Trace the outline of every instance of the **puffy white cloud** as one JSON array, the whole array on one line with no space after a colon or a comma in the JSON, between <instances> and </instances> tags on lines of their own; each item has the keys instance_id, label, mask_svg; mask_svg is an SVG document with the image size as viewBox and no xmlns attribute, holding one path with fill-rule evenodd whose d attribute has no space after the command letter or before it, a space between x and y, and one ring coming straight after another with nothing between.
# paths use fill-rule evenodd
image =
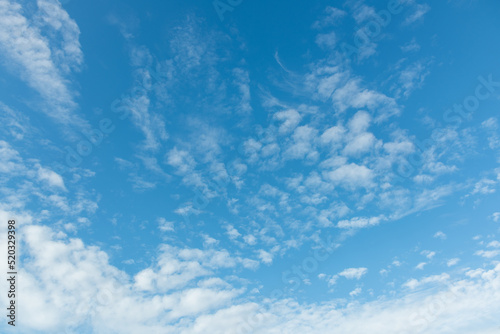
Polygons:
<instances>
[{"instance_id":1,"label":"puffy white cloud","mask_svg":"<svg viewBox=\"0 0 500 334\"><path fill-rule=\"evenodd\" d=\"M404 285L413 290L424 285L448 283L448 287L436 289L422 290L391 299L384 298L343 308L338 302L328 302L321 304L300 304L288 299L279 299L250 303L236 300L242 291L215 277L199 281L197 287L189 287L166 294L154 289L148 294L140 293L143 288L147 289L155 270L142 272L142 286L134 287L127 275L109 264L107 255L94 246L86 246L80 239L69 239L64 235L42 226L24 225L26 260L20 273L19 289L25 292L19 295L20 314L30 318L30 322L22 322L20 330L27 333L38 331L61 332L76 332L85 325L97 334L116 330L122 333L146 332L151 333L231 333L238 329L243 333L316 333L320 332L343 333L403 333L416 334L422 332L437 334L447 330L463 333L489 333L497 326L491 320L499 306L500 264L490 270L485 269L471 270L466 274L470 279L452 282L448 273L409 281ZM179 262L199 260L207 265L212 261L201 251L187 249L177 253ZM348 268L337 275L350 279L359 279L368 272L366 268ZM353 297L362 291L359 287L350 293ZM222 261L216 260L212 267L220 266Z\"/></svg>"},{"instance_id":2,"label":"puffy white cloud","mask_svg":"<svg viewBox=\"0 0 500 334\"><path fill-rule=\"evenodd\" d=\"M363 290L359 287L355 289L348 294L352 297L358 296L362 291Z\"/></svg>"},{"instance_id":3,"label":"puffy white cloud","mask_svg":"<svg viewBox=\"0 0 500 334\"><path fill-rule=\"evenodd\" d=\"M431 259L437 254L434 251L424 250L420 253L425 256L429 259Z\"/></svg>"},{"instance_id":4,"label":"puffy white cloud","mask_svg":"<svg viewBox=\"0 0 500 334\"><path fill-rule=\"evenodd\" d=\"M268 265L272 264L273 260L273 255L270 253L264 250L259 250L258 252L258 256L261 260L264 263Z\"/></svg>"},{"instance_id":5,"label":"puffy white cloud","mask_svg":"<svg viewBox=\"0 0 500 334\"><path fill-rule=\"evenodd\" d=\"M487 247L498 248L500 248L500 242L496 240L492 241L487 244Z\"/></svg>"},{"instance_id":6,"label":"puffy white cloud","mask_svg":"<svg viewBox=\"0 0 500 334\"><path fill-rule=\"evenodd\" d=\"M46 168L39 166L38 173L38 177L41 181L45 181L46 182L52 187L60 188L61 189L65 191L66 191L66 188L64 184L63 178L58 174Z\"/></svg>"},{"instance_id":7,"label":"puffy white cloud","mask_svg":"<svg viewBox=\"0 0 500 334\"><path fill-rule=\"evenodd\" d=\"M160 247L156 264L141 271L134 276L134 285L138 290L164 292L183 288L191 284L196 278L214 275L219 269L229 268L233 268L239 265L249 269L256 269L256 261L233 256L225 249L219 250L210 248L208 249L180 248L165 244Z\"/></svg>"},{"instance_id":8,"label":"puffy white cloud","mask_svg":"<svg viewBox=\"0 0 500 334\"><path fill-rule=\"evenodd\" d=\"M279 133L282 134L287 134L294 130L298 125L302 119L301 115L295 110L293 109L289 109L284 111L276 112L273 117L278 120L283 122L282 123L279 127Z\"/></svg>"},{"instance_id":9,"label":"puffy white cloud","mask_svg":"<svg viewBox=\"0 0 500 334\"><path fill-rule=\"evenodd\" d=\"M369 127L371 123L371 116L365 111L359 111L349 120L348 127L350 131L356 134L365 132Z\"/></svg>"},{"instance_id":10,"label":"puffy white cloud","mask_svg":"<svg viewBox=\"0 0 500 334\"><path fill-rule=\"evenodd\" d=\"M500 250L478 250L480 251L476 251L475 254L476 255L486 258L493 258L498 256L499 254L500 256Z\"/></svg>"},{"instance_id":11,"label":"puffy white cloud","mask_svg":"<svg viewBox=\"0 0 500 334\"><path fill-rule=\"evenodd\" d=\"M439 231L435 233L433 237L436 238L442 239L443 240L447 238L446 234L441 231Z\"/></svg>"},{"instance_id":12,"label":"puffy white cloud","mask_svg":"<svg viewBox=\"0 0 500 334\"><path fill-rule=\"evenodd\" d=\"M360 87L361 83L359 79L350 79L344 86L339 88L334 91L331 97L335 107L342 112L349 108L354 108L359 109L366 108L369 110L376 110L377 114L376 120L383 120L391 116L399 113L399 107L394 99L375 91Z\"/></svg>"},{"instance_id":13,"label":"puffy white cloud","mask_svg":"<svg viewBox=\"0 0 500 334\"><path fill-rule=\"evenodd\" d=\"M170 221L167 221L165 218L161 217L157 219L158 224L158 228L163 232L169 232L174 231L174 222Z\"/></svg>"},{"instance_id":14,"label":"puffy white cloud","mask_svg":"<svg viewBox=\"0 0 500 334\"><path fill-rule=\"evenodd\" d=\"M284 153L284 157L291 159L306 159L310 161L314 161L318 159L319 155L315 148L315 142L317 135L317 130L312 127L305 125L296 128L292 136L293 141L291 145L288 147Z\"/></svg>"},{"instance_id":15,"label":"puffy white cloud","mask_svg":"<svg viewBox=\"0 0 500 334\"><path fill-rule=\"evenodd\" d=\"M257 239L256 238L254 235L245 235L243 238L245 242L249 245L255 245L257 243Z\"/></svg>"},{"instance_id":16,"label":"puffy white cloud","mask_svg":"<svg viewBox=\"0 0 500 334\"><path fill-rule=\"evenodd\" d=\"M478 181L475 185L473 190L470 194L491 194L495 192L497 183L495 180L488 179L486 178L481 179L483 180Z\"/></svg>"},{"instance_id":17,"label":"puffy white cloud","mask_svg":"<svg viewBox=\"0 0 500 334\"><path fill-rule=\"evenodd\" d=\"M235 227L229 224L230 225L226 225L227 235L228 235L230 239L235 239L242 235L238 232L238 230L234 228Z\"/></svg>"},{"instance_id":18,"label":"puffy white cloud","mask_svg":"<svg viewBox=\"0 0 500 334\"><path fill-rule=\"evenodd\" d=\"M348 268L339 273L338 275L346 278L347 279L356 279L358 280L368 272L368 269L363 267L359 267L361 268Z\"/></svg>"},{"instance_id":19,"label":"puffy white cloud","mask_svg":"<svg viewBox=\"0 0 500 334\"><path fill-rule=\"evenodd\" d=\"M335 147L336 146L340 144L343 140L346 132L346 130L343 126L340 125L331 127L324 131L320 138L321 142L324 144L329 144Z\"/></svg>"},{"instance_id":20,"label":"puffy white cloud","mask_svg":"<svg viewBox=\"0 0 500 334\"><path fill-rule=\"evenodd\" d=\"M346 188L354 189L362 187L366 187L367 188L373 186L373 180L375 176L373 171L366 166L358 165L355 163L351 163L349 164L340 166L340 167L332 171L325 173L327 178L335 184L344 186Z\"/></svg>"},{"instance_id":21,"label":"puffy white cloud","mask_svg":"<svg viewBox=\"0 0 500 334\"><path fill-rule=\"evenodd\" d=\"M374 145L376 140L375 136L371 133L367 132L362 133L357 135L353 135L352 137L345 147L343 151L344 154L350 156L359 156L359 155L370 151Z\"/></svg>"},{"instance_id":22,"label":"puffy white cloud","mask_svg":"<svg viewBox=\"0 0 500 334\"><path fill-rule=\"evenodd\" d=\"M426 262L422 262L418 264L415 268L419 270L423 270L426 264L427 266L427 263Z\"/></svg>"}]
</instances>

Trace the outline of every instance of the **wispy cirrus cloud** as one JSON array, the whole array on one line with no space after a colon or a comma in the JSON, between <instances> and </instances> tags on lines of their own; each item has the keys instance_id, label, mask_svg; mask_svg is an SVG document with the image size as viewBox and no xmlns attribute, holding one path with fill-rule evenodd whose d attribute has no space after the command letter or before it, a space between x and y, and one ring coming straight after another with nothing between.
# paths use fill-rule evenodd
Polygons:
<instances>
[{"instance_id":1,"label":"wispy cirrus cloud","mask_svg":"<svg viewBox=\"0 0 500 334\"><path fill-rule=\"evenodd\" d=\"M78 38L80 33L79 28L57 1L39 0L37 4L39 10L31 17L25 16L26 12L21 5L13 1L1 1L0 6L0 49L5 57L3 63L7 66L40 95L44 102L42 109L48 116L63 124L81 127L85 127L86 123L76 111L79 107L75 101L77 93L72 88L68 76L72 71L79 70L83 62L83 55Z\"/></svg>"}]
</instances>

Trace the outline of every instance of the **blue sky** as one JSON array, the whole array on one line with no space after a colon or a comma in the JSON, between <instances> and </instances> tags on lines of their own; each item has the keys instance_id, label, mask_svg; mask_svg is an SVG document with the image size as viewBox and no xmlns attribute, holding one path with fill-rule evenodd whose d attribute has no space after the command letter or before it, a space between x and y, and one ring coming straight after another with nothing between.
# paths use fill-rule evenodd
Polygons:
<instances>
[{"instance_id":1,"label":"blue sky","mask_svg":"<svg viewBox=\"0 0 500 334\"><path fill-rule=\"evenodd\" d=\"M500 182L500 56L499 2L467 0L426 2L420 0L287 2L283 1L114 1L0 0L0 220L17 219L20 247L18 333L498 333L500 326L500 210L498 193ZM2 320L1 332L15 332ZM0 232L4 250L8 231ZM9 300L1 293L2 306Z\"/></svg>"}]
</instances>

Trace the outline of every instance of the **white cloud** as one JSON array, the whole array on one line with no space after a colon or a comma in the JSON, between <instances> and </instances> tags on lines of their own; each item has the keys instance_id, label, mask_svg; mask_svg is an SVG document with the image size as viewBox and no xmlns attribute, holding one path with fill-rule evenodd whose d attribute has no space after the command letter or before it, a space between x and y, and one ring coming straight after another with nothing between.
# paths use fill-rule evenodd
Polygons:
<instances>
[{"instance_id":1,"label":"white cloud","mask_svg":"<svg viewBox=\"0 0 500 334\"><path fill-rule=\"evenodd\" d=\"M50 28L54 33L61 35L56 41L61 44L51 48L52 56L63 72L67 73L73 70L79 70L83 62L83 54L79 40L80 31L78 26L76 23L62 7L58 1L50 0L37 0L37 4L39 8L40 12L39 16L44 25Z\"/></svg>"},{"instance_id":2,"label":"white cloud","mask_svg":"<svg viewBox=\"0 0 500 334\"><path fill-rule=\"evenodd\" d=\"M402 46L401 45L401 50L406 53L420 50L420 46L416 41L414 37L410 42Z\"/></svg>"},{"instance_id":3,"label":"white cloud","mask_svg":"<svg viewBox=\"0 0 500 334\"><path fill-rule=\"evenodd\" d=\"M279 127L279 133L282 134L287 134L294 130L298 125L302 119L301 115L295 110L293 109L289 109L284 111L276 112L273 117L278 120L283 122L282 123Z\"/></svg>"},{"instance_id":4,"label":"white cloud","mask_svg":"<svg viewBox=\"0 0 500 334\"><path fill-rule=\"evenodd\" d=\"M337 275L347 278L345 279L356 279L358 280L368 272L368 269L363 267L359 267L361 268L349 268L344 270Z\"/></svg>"},{"instance_id":5,"label":"white cloud","mask_svg":"<svg viewBox=\"0 0 500 334\"><path fill-rule=\"evenodd\" d=\"M247 114L251 112L252 108L250 103L251 99L250 86L249 87L250 80L249 76L248 71L240 68L233 69L233 74L235 77L234 83L239 89L241 95L237 111L241 114Z\"/></svg>"},{"instance_id":6,"label":"white cloud","mask_svg":"<svg viewBox=\"0 0 500 334\"><path fill-rule=\"evenodd\" d=\"M424 80L428 76L430 72L427 68L427 64L420 62L416 62L409 65L399 73L399 83L398 87L402 87L403 95L407 97L416 89L422 87Z\"/></svg>"},{"instance_id":7,"label":"white cloud","mask_svg":"<svg viewBox=\"0 0 500 334\"><path fill-rule=\"evenodd\" d=\"M356 21L357 24L361 24L366 21L372 19L373 19L376 14L375 9L374 7L368 6L363 4L355 9L353 16Z\"/></svg>"},{"instance_id":8,"label":"white cloud","mask_svg":"<svg viewBox=\"0 0 500 334\"><path fill-rule=\"evenodd\" d=\"M314 142L317 136L317 130L309 126L305 125L296 128L292 136L293 141L291 145L285 150L284 156L289 159L306 159L310 161L316 161L320 154L316 151Z\"/></svg>"},{"instance_id":9,"label":"white cloud","mask_svg":"<svg viewBox=\"0 0 500 334\"><path fill-rule=\"evenodd\" d=\"M348 108L362 109L363 108L377 112L376 121L383 120L393 115L397 115L400 111L395 100L385 95L372 90L360 87L361 83L360 79L350 79L344 86L336 89L332 95L332 100L335 106L340 112L344 112Z\"/></svg>"},{"instance_id":10,"label":"white cloud","mask_svg":"<svg viewBox=\"0 0 500 334\"><path fill-rule=\"evenodd\" d=\"M174 231L174 222L170 221L167 221L165 218L161 217L157 219L158 224L158 228L163 232L169 232Z\"/></svg>"},{"instance_id":11,"label":"white cloud","mask_svg":"<svg viewBox=\"0 0 500 334\"><path fill-rule=\"evenodd\" d=\"M150 80L150 74L147 70L141 69L134 72L137 77L137 82L142 83L135 86L132 90L134 94L127 95L118 101L116 108L116 110L123 110L123 117L128 117L132 122L143 134L145 138L143 145L144 150L156 151L160 148L162 143L168 139L168 135L166 129L165 122L162 115L153 111L149 94L152 87L141 84L145 81Z\"/></svg>"},{"instance_id":12,"label":"white cloud","mask_svg":"<svg viewBox=\"0 0 500 334\"><path fill-rule=\"evenodd\" d=\"M404 283L403 286L411 289L415 289L420 286L435 283L441 283L445 282L450 279L449 275L445 273L442 273L444 274L428 276L423 278L419 280L415 279L411 279Z\"/></svg>"},{"instance_id":13,"label":"white cloud","mask_svg":"<svg viewBox=\"0 0 500 334\"><path fill-rule=\"evenodd\" d=\"M366 131L369 127L371 123L372 120L370 114L369 114L365 111L358 111L349 121L348 126L349 130L354 133L362 133Z\"/></svg>"},{"instance_id":14,"label":"white cloud","mask_svg":"<svg viewBox=\"0 0 500 334\"><path fill-rule=\"evenodd\" d=\"M419 270L423 270L426 264L427 266L427 263L426 262L422 262L418 264L415 268Z\"/></svg>"},{"instance_id":15,"label":"white cloud","mask_svg":"<svg viewBox=\"0 0 500 334\"><path fill-rule=\"evenodd\" d=\"M230 239L234 239L233 240L237 238L242 235L238 232L238 230L234 228L235 227L229 224L225 226L227 232L226 232Z\"/></svg>"},{"instance_id":16,"label":"white cloud","mask_svg":"<svg viewBox=\"0 0 500 334\"><path fill-rule=\"evenodd\" d=\"M439 231L435 233L433 237L436 238L442 239L443 240L447 238L446 234L441 231Z\"/></svg>"},{"instance_id":17,"label":"white cloud","mask_svg":"<svg viewBox=\"0 0 500 334\"><path fill-rule=\"evenodd\" d=\"M334 7L328 6L327 6L325 10L325 14L326 14L323 18L315 22L314 23L312 27L315 29L321 29L337 24L347 13L344 11Z\"/></svg>"},{"instance_id":18,"label":"white cloud","mask_svg":"<svg viewBox=\"0 0 500 334\"><path fill-rule=\"evenodd\" d=\"M25 167L22 159L17 151L10 146L6 141L0 140L0 172L9 175L13 175L25 172Z\"/></svg>"},{"instance_id":19,"label":"white cloud","mask_svg":"<svg viewBox=\"0 0 500 334\"><path fill-rule=\"evenodd\" d=\"M349 156L359 156L364 153L366 153L370 151L374 145L376 140L375 136L372 133L366 132L360 134L352 136L350 140L345 147L342 154Z\"/></svg>"},{"instance_id":20,"label":"white cloud","mask_svg":"<svg viewBox=\"0 0 500 334\"><path fill-rule=\"evenodd\" d=\"M404 25L408 25L423 19L424 15L430 10L430 6L426 4L416 4L415 8L413 13L407 17L403 23Z\"/></svg>"},{"instance_id":21,"label":"white cloud","mask_svg":"<svg viewBox=\"0 0 500 334\"><path fill-rule=\"evenodd\" d=\"M349 220L342 220L338 222L337 227L342 228L363 228L378 225L381 221L385 220L385 217L381 216L377 216L379 217L372 217L368 218L364 217L356 217Z\"/></svg>"},{"instance_id":22,"label":"white cloud","mask_svg":"<svg viewBox=\"0 0 500 334\"><path fill-rule=\"evenodd\" d=\"M12 138L16 140L20 140L24 139L25 135L29 133L30 135L33 130L30 124L29 119L26 115L16 110L11 109L11 108L0 101L0 126L4 129L5 133L9 133L10 138Z\"/></svg>"},{"instance_id":23,"label":"white cloud","mask_svg":"<svg viewBox=\"0 0 500 334\"><path fill-rule=\"evenodd\" d=\"M264 263L268 265L272 264L273 260L273 255L270 253L264 250L259 250L258 252L258 256L261 260Z\"/></svg>"},{"instance_id":24,"label":"white cloud","mask_svg":"<svg viewBox=\"0 0 500 334\"><path fill-rule=\"evenodd\" d=\"M335 126L331 127L324 131L325 132L321 135L320 139L323 144L328 144L334 146L332 147L339 146L341 145L339 144L343 141L346 131L346 130L343 126L339 125L340 126Z\"/></svg>"},{"instance_id":25,"label":"white cloud","mask_svg":"<svg viewBox=\"0 0 500 334\"><path fill-rule=\"evenodd\" d=\"M487 246L487 247L496 248L500 248L500 242L496 240L489 242Z\"/></svg>"},{"instance_id":26,"label":"white cloud","mask_svg":"<svg viewBox=\"0 0 500 334\"><path fill-rule=\"evenodd\" d=\"M73 331L88 325L96 334L117 331L121 333L153 332L167 332L187 334L200 333L226 333L244 328L254 333L349 333L358 334L370 332L395 334L404 332L414 334L422 332L436 334L448 331L467 334L480 333L493 333L498 324L491 322L499 305L500 264L491 270L481 269L467 272L468 279L451 282L448 274L442 274L409 281L404 285L413 290L426 284L447 283L449 288L427 289L406 294L389 300L385 297L364 303L357 303L346 308L339 305L337 301L324 303L320 305L297 303L292 300L280 299L265 303L246 303L235 300L242 290L232 288L227 282L215 277L201 280L196 286L165 294L153 289L153 294L143 294L128 282L128 276L110 265L107 256L95 246L86 246L78 239L71 239L46 227L24 226L27 258L21 272L20 289L25 292L19 296L20 313L30 318L30 322L20 322L22 332L40 331L55 332ZM198 260L211 262L211 253L206 257L200 252L189 250L184 254L177 253L179 263ZM142 281L138 288L149 288L154 282L155 270L142 272ZM348 268L343 273L347 278L358 279L365 273L366 268ZM226 258L215 260L214 267L220 265ZM352 296L360 292L358 288L352 291Z\"/></svg>"},{"instance_id":27,"label":"white cloud","mask_svg":"<svg viewBox=\"0 0 500 334\"><path fill-rule=\"evenodd\" d=\"M363 187L367 188L372 186L373 184L374 175L373 171L365 166L361 166L354 163L350 163L350 164L342 166L330 172L326 172L326 177L335 184L341 185L347 188L354 188L352 189Z\"/></svg>"},{"instance_id":28,"label":"white cloud","mask_svg":"<svg viewBox=\"0 0 500 334\"><path fill-rule=\"evenodd\" d=\"M425 250L420 253L425 256L429 259L431 259L437 254L433 251Z\"/></svg>"},{"instance_id":29,"label":"white cloud","mask_svg":"<svg viewBox=\"0 0 500 334\"><path fill-rule=\"evenodd\" d=\"M471 194L485 194L483 195L495 193L496 189L495 187L496 187L497 182L493 180L485 178L482 179L475 184L473 191L472 190Z\"/></svg>"},{"instance_id":30,"label":"white cloud","mask_svg":"<svg viewBox=\"0 0 500 334\"><path fill-rule=\"evenodd\" d=\"M177 147L172 148L166 155L166 162L170 165L176 168L178 173L183 174L187 173L193 170L196 166L196 162L188 151L182 150L177 149Z\"/></svg>"},{"instance_id":31,"label":"white cloud","mask_svg":"<svg viewBox=\"0 0 500 334\"><path fill-rule=\"evenodd\" d=\"M332 276L327 279L327 283L329 287L333 286L337 283L338 275L334 275Z\"/></svg>"},{"instance_id":32,"label":"white cloud","mask_svg":"<svg viewBox=\"0 0 500 334\"><path fill-rule=\"evenodd\" d=\"M38 176L39 180L46 182L52 187L60 188L62 190L66 191L66 188L64 184L63 178L58 174L46 168L44 168L38 165Z\"/></svg>"},{"instance_id":33,"label":"white cloud","mask_svg":"<svg viewBox=\"0 0 500 334\"><path fill-rule=\"evenodd\" d=\"M329 32L331 33L319 34L317 35L315 40L317 45L323 48L328 49L334 49L336 45L337 41L337 38L335 32Z\"/></svg>"},{"instance_id":34,"label":"white cloud","mask_svg":"<svg viewBox=\"0 0 500 334\"><path fill-rule=\"evenodd\" d=\"M60 122L83 127L87 125L74 111L77 106L73 99L75 94L69 87L69 81L62 75L72 69L78 69L83 60L82 54L78 40L79 30L76 24L62 8L58 1L45 1L39 0L37 3L40 10L39 17L41 21L31 20L22 15L23 11L21 5L10 1L1 1L0 6L0 49L12 62L9 66L11 70L19 71L23 80L31 87L38 92L48 105L42 109L47 115ZM58 39L50 40L41 34L41 27L35 26L41 22L62 36L61 45L54 45Z\"/></svg>"},{"instance_id":35,"label":"white cloud","mask_svg":"<svg viewBox=\"0 0 500 334\"><path fill-rule=\"evenodd\" d=\"M358 288L355 289L348 294L352 297L358 296L362 291L362 289L358 287Z\"/></svg>"},{"instance_id":36,"label":"white cloud","mask_svg":"<svg viewBox=\"0 0 500 334\"><path fill-rule=\"evenodd\" d=\"M246 244L247 243L249 245L255 245L257 242L257 240L255 236L253 235L245 235L243 238Z\"/></svg>"},{"instance_id":37,"label":"white cloud","mask_svg":"<svg viewBox=\"0 0 500 334\"><path fill-rule=\"evenodd\" d=\"M453 258L447 261L447 266L450 267L455 265L459 263L458 262L461 260L458 258Z\"/></svg>"},{"instance_id":38,"label":"white cloud","mask_svg":"<svg viewBox=\"0 0 500 334\"><path fill-rule=\"evenodd\" d=\"M249 269L255 269L255 263L242 258L232 256L227 250L186 248L180 248L165 244L160 246L158 259L156 264L141 271L134 276L134 285L137 289L147 291L165 292L183 288L189 285L197 278L211 276L218 270L226 268L233 268L239 265Z\"/></svg>"},{"instance_id":39,"label":"white cloud","mask_svg":"<svg viewBox=\"0 0 500 334\"><path fill-rule=\"evenodd\" d=\"M488 251L482 250L478 250L480 251L477 251L473 254L486 258L493 258L498 256L499 254L500 256L500 250L492 250Z\"/></svg>"}]
</instances>

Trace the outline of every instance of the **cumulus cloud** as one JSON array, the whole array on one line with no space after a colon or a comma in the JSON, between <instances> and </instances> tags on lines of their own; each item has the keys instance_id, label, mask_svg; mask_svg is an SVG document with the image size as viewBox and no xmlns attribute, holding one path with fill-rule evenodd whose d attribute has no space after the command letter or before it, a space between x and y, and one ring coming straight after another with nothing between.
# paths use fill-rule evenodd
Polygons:
<instances>
[{"instance_id":1,"label":"cumulus cloud","mask_svg":"<svg viewBox=\"0 0 500 334\"><path fill-rule=\"evenodd\" d=\"M58 174L46 168L39 166L38 172L38 176L39 180L47 182L51 187L55 187L60 189L66 191L66 188L64 184L63 178Z\"/></svg>"},{"instance_id":2,"label":"cumulus cloud","mask_svg":"<svg viewBox=\"0 0 500 334\"><path fill-rule=\"evenodd\" d=\"M373 180L375 176L372 170L365 166L361 166L354 163L349 163L351 164L344 165L332 171L325 173L327 178L335 184L340 185L347 188L354 189L362 187L368 188L373 185Z\"/></svg>"},{"instance_id":3,"label":"cumulus cloud","mask_svg":"<svg viewBox=\"0 0 500 334\"><path fill-rule=\"evenodd\" d=\"M356 279L358 280L365 275L368 271L368 269L363 267L359 267L361 268L349 268L344 270L337 275L347 278L345 279Z\"/></svg>"},{"instance_id":4,"label":"cumulus cloud","mask_svg":"<svg viewBox=\"0 0 500 334\"><path fill-rule=\"evenodd\" d=\"M435 233L433 237L436 238L443 239L443 240L447 238L446 234L441 231L439 231Z\"/></svg>"},{"instance_id":5,"label":"cumulus cloud","mask_svg":"<svg viewBox=\"0 0 500 334\"><path fill-rule=\"evenodd\" d=\"M158 224L158 228L163 232L170 232L174 231L174 222L170 221L167 221L165 218L161 217L157 219Z\"/></svg>"}]
</instances>

